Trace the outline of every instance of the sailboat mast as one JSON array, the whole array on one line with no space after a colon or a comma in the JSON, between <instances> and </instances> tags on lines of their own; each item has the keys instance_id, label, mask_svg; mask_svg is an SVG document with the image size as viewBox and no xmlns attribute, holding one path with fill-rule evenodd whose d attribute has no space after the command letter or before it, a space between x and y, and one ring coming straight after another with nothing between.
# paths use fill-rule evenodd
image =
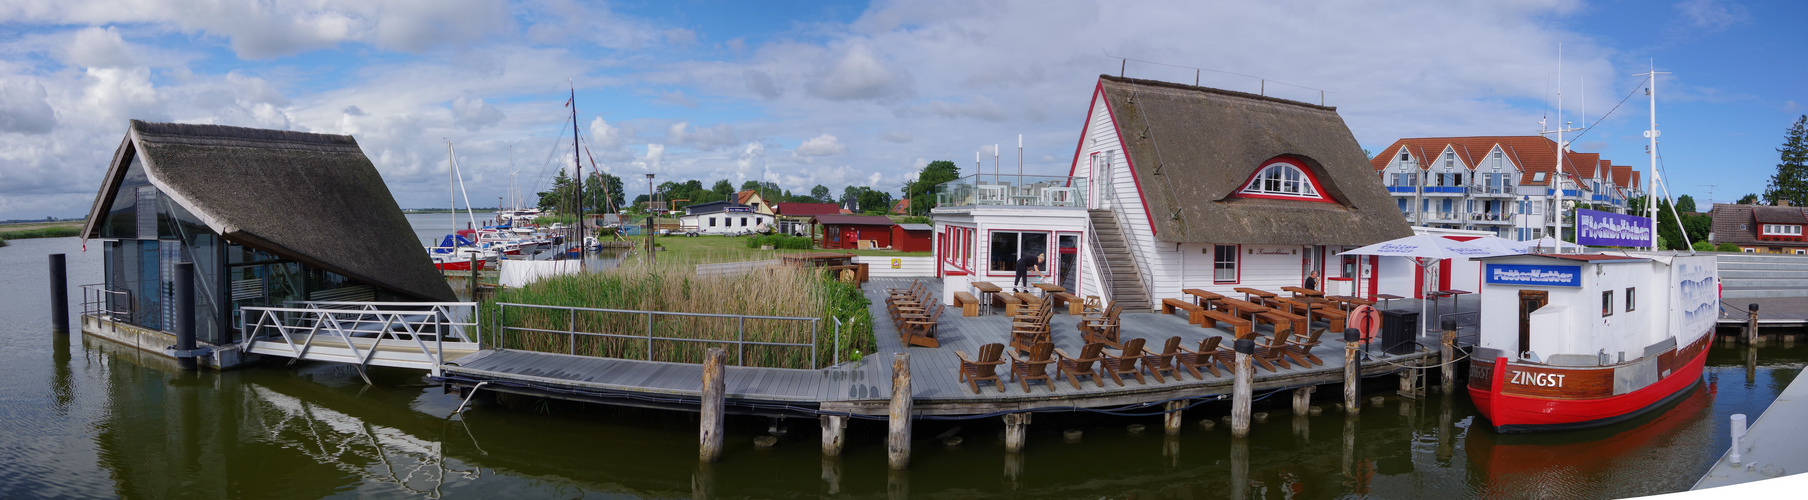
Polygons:
<instances>
[{"instance_id":1,"label":"sailboat mast","mask_svg":"<svg viewBox=\"0 0 1808 500\"><path fill-rule=\"evenodd\" d=\"M1650 108L1650 116L1649 129L1644 134L1648 139L1648 155L1650 159L1650 175L1648 180L1649 188L1646 194L1647 213L1653 225L1651 233L1651 249L1658 250L1658 236L1656 228L1658 214L1657 205L1654 200L1658 189L1657 146L1657 138L1659 133L1656 127L1655 89L1657 73L1654 69L1654 59L1650 64L1649 74L1650 84L1647 90Z\"/></svg>"},{"instance_id":2,"label":"sailboat mast","mask_svg":"<svg viewBox=\"0 0 1808 500\"><path fill-rule=\"evenodd\" d=\"M571 113L573 132L573 151L574 167L576 174L576 190L573 197L576 205L576 221L571 244L581 247L583 243L584 206L582 197L584 181L580 156L578 139L580 132L578 128L575 97L575 88L573 85L570 91Z\"/></svg>"}]
</instances>

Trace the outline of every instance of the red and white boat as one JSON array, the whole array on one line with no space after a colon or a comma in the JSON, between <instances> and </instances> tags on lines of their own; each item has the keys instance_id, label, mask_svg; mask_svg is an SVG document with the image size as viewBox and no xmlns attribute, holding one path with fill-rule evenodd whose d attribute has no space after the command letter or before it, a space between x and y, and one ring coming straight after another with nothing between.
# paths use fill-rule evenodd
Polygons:
<instances>
[{"instance_id":1,"label":"red and white boat","mask_svg":"<svg viewBox=\"0 0 1808 500\"><path fill-rule=\"evenodd\" d=\"M1480 338L1472 356L1468 388L1474 404L1497 432L1508 433L1573 429L1617 423L1665 406L1699 382L1719 310L1718 280L1714 256L1693 256L1658 253L1631 253L1614 255L1520 255L1483 258Z\"/></svg>"}]
</instances>

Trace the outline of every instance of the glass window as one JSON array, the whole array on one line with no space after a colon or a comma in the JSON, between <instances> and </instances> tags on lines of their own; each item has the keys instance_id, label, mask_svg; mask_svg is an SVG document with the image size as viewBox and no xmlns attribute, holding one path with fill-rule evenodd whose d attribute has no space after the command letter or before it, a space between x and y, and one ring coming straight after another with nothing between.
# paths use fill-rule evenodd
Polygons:
<instances>
[{"instance_id":1,"label":"glass window","mask_svg":"<svg viewBox=\"0 0 1808 500\"><path fill-rule=\"evenodd\" d=\"M1238 257L1238 245L1216 245L1214 253L1214 281L1221 283L1234 282L1238 281L1237 261Z\"/></svg>"},{"instance_id":2,"label":"glass window","mask_svg":"<svg viewBox=\"0 0 1808 500\"><path fill-rule=\"evenodd\" d=\"M990 238L991 250L989 271L998 272L1015 272L1017 260L1024 257L1047 253L1049 233L1043 232L1027 232L993 231Z\"/></svg>"},{"instance_id":3,"label":"glass window","mask_svg":"<svg viewBox=\"0 0 1808 500\"><path fill-rule=\"evenodd\" d=\"M1635 310L1636 306L1636 288L1627 288L1625 298L1625 311L1630 312Z\"/></svg>"},{"instance_id":4,"label":"glass window","mask_svg":"<svg viewBox=\"0 0 1808 500\"><path fill-rule=\"evenodd\" d=\"M717 225L717 219L714 217L710 217L709 219L708 217L709 226L712 227L716 227Z\"/></svg>"},{"instance_id":5,"label":"glass window","mask_svg":"<svg viewBox=\"0 0 1808 500\"><path fill-rule=\"evenodd\" d=\"M1613 292L1610 290L1602 291L1602 316L1604 317L1612 315Z\"/></svg>"},{"instance_id":6,"label":"glass window","mask_svg":"<svg viewBox=\"0 0 1808 500\"><path fill-rule=\"evenodd\" d=\"M1297 166L1288 162L1274 162L1264 167L1241 192L1247 194L1275 195L1318 199L1319 195L1306 174Z\"/></svg>"}]
</instances>

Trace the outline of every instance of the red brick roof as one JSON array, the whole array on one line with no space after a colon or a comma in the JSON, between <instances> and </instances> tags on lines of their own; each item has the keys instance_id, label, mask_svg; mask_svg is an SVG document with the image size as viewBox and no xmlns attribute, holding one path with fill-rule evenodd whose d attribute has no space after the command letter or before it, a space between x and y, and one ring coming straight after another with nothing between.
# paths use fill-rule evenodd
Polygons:
<instances>
[{"instance_id":1,"label":"red brick roof","mask_svg":"<svg viewBox=\"0 0 1808 500\"><path fill-rule=\"evenodd\" d=\"M1528 175L1521 180L1522 185L1548 185L1556 170L1557 147L1555 141L1541 136L1477 136L1463 137L1407 138L1397 140L1371 159L1371 167L1382 171L1403 149L1420 163L1422 169L1442 158L1442 154L1446 149L1453 150L1466 168L1475 169L1495 147L1499 146L1507 160ZM1563 171L1581 179L1593 176L1596 169L1609 163L1600 159L1598 153L1579 153L1572 151L1565 155L1566 165ZM1534 173L1546 173L1544 181L1533 181ZM1636 182L1638 173L1634 170L1631 181Z\"/></svg>"}]
</instances>

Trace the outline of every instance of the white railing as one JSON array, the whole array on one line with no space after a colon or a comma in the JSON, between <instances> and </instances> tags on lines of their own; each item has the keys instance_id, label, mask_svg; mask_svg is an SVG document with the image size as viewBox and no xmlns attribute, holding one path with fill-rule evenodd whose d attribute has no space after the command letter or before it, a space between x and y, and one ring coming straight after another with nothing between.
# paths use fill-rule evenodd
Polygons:
<instances>
[{"instance_id":1,"label":"white railing","mask_svg":"<svg viewBox=\"0 0 1808 500\"><path fill-rule=\"evenodd\" d=\"M1113 200L1111 211L1116 222L1120 236L1124 239L1127 249L1130 253L1130 260L1136 271L1139 279L1139 285L1143 291L1144 296L1153 302L1153 297L1150 293L1153 282L1153 278L1147 264L1135 261L1139 254L1146 255L1139 252L1142 247L1139 240L1133 237L1128 225L1121 200L1117 200L1116 192L1107 193ZM1145 212L1149 209L1145 204L1142 208Z\"/></svg>"},{"instance_id":2,"label":"white railing","mask_svg":"<svg viewBox=\"0 0 1808 500\"><path fill-rule=\"evenodd\" d=\"M402 355L397 358L385 358L385 364L429 369L435 377L439 375L447 342L481 347L471 329L476 327L478 316L475 302L313 302L287 302L292 307L242 307L240 316L241 350L248 350L261 341L281 342L275 353L266 348L259 353L303 359L340 360L320 356L309 358L310 354L325 354L317 351L345 350L361 376L385 346ZM286 346L288 353L281 353L281 346Z\"/></svg>"}]
</instances>

